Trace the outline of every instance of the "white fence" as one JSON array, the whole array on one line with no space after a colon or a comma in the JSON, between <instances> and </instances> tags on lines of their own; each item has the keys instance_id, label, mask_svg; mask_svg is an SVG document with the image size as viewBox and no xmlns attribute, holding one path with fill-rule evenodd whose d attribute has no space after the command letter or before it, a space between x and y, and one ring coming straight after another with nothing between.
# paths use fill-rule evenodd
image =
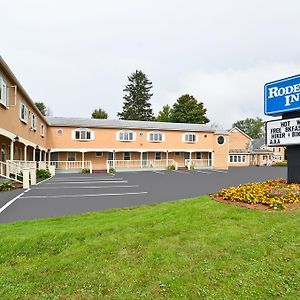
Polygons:
<instances>
[{"instance_id":1,"label":"white fence","mask_svg":"<svg viewBox=\"0 0 300 300\"><path fill-rule=\"evenodd\" d=\"M166 169L169 166L174 166L176 170L177 168L177 163L172 159L164 159L160 160L107 160L107 173L112 168L116 170L139 170L137 169L149 170L153 169L160 170Z\"/></svg>"},{"instance_id":2,"label":"white fence","mask_svg":"<svg viewBox=\"0 0 300 300\"><path fill-rule=\"evenodd\" d=\"M92 172L92 165L91 161L51 161L50 164L55 166L56 170L65 171L78 171L84 169L90 170L89 171L91 174Z\"/></svg>"},{"instance_id":3,"label":"white fence","mask_svg":"<svg viewBox=\"0 0 300 300\"><path fill-rule=\"evenodd\" d=\"M194 168L195 169L207 168L212 167L212 160L210 159L186 159L185 161L185 165L190 169Z\"/></svg>"}]
</instances>

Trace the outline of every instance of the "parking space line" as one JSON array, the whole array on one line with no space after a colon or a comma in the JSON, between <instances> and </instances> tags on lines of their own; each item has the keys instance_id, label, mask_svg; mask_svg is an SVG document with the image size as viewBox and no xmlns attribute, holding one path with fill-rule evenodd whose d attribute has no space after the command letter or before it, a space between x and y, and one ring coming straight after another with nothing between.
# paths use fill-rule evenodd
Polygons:
<instances>
[{"instance_id":1,"label":"parking space line","mask_svg":"<svg viewBox=\"0 0 300 300\"><path fill-rule=\"evenodd\" d=\"M108 181L109 180L105 181L73 181L57 182L48 182L44 184L51 185L56 185L73 184L80 184L95 183L99 183L103 184L110 183L126 183L129 181L125 180L119 180L121 181L116 180L112 180Z\"/></svg>"},{"instance_id":2,"label":"parking space line","mask_svg":"<svg viewBox=\"0 0 300 300\"><path fill-rule=\"evenodd\" d=\"M100 178L91 177L87 178L84 178L88 180L101 181L107 181L111 180L109 181L123 180L123 178ZM77 181L75 180L65 180L67 179L61 180L54 179L51 181L56 182L62 182ZM78 182L87 182L84 180L78 180Z\"/></svg>"},{"instance_id":3,"label":"parking space line","mask_svg":"<svg viewBox=\"0 0 300 300\"><path fill-rule=\"evenodd\" d=\"M127 193L114 193L96 194L85 194L77 195L79 194L73 195L52 195L48 196L44 195L24 196L21 198L24 199L49 198L70 198L89 197L94 197L113 196L118 196L131 195L135 195L146 194L149 192L129 192Z\"/></svg>"},{"instance_id":4,"label":"parking space line","mask_svg":"<svg viewBox=\"0 0 300 300\"><path fill-rule=\"evenodd\" d=\"M165 175L165 173L160 171L151 171L154 173Z\"/></svg>"},{"instance_id":5,"label":"parking space line","mask_svg":"<svg viewBox=\"0 0 300 300\"><path fill-rule=\"evenodd\" d=\"M76 187L59 187L59 189L97 189L112 188L132 188L139 187L139 185L114 185L110 186L98 186ZM36 187L38 188L33 188L33 190L43 190L58 189L57 187Z\"/></svg>"},{"instance_id":6,"label":"parking space line","mask_svg":"<svg viewBox=\"0 0 300 300\"><path fill-rule=\"evenodd\" d=\"M198 170L196 170L197 173L210 174L212 173L210 172Z\"/></svg>"},{"instance_id":7,"label":"parking space line","mask_svg":"<svg viewBox=\"0 0 300 300\"><path fill-rule=\"evenodd\" d=\"M190 174L190 173L182 171L175 170L174 172L180 173L183 174Z\"/></svg>"},{"instance_id":8,"label":"parking space line","mask_svg":"<svg viewBox=\"0 0 300 300\"><path fill-rule=\"evenodd\" d=\"M220 170L212 169L211 171L217 172L220 173L228 173L228 172L224 170Z\"/></svg>"},{"instance_id":9,"label":"parking space line","mask_svg":"<svg viewBox=\"0 0 300 300\"><path fill-rule=\"evenodd\" d=\"M18 199L24 195L24 193L28 192L30 189L30 188L25 191L21 193L17 196L8 202L3 206L0 208L0 214L8 207Z\"/></svg>"}]
</instances>

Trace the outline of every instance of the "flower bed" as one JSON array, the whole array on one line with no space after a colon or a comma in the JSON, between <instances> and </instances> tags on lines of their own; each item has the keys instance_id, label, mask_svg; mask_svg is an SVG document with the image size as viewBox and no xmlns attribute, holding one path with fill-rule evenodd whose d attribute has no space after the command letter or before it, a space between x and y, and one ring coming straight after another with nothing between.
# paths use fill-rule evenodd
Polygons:
<instances>
[{"instance_id":1,"label":"flower bed","mask_svg":"<svg viewBox=\"0 0 300 300\"><path fill-rule=\"evenodd\" d=\"M269 180L259 183L249 183L226 189L222 189L216 196L228 201L245 203L255 205L262 204L267 206L273 209L286 209L289 204L295 204L300 203L300 184L288 184L286 180L282 179L276 180Z\"/></svg>"}]
</instances>

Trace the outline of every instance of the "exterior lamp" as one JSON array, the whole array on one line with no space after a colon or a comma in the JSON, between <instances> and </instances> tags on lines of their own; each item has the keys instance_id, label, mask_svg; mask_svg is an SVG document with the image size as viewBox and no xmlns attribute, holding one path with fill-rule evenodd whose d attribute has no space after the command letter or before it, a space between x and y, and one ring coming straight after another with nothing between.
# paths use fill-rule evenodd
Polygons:
<instances>
[{"instance_id":1,"label":"exterior lamp","mask_svg":"<svg viewBox=\"0 0 300 300\"><path fill-rule=\"evenodd\" d=\"M14 139L15 142L19 142L19 137L17 135Z\"/></svg>"}]
</instances>

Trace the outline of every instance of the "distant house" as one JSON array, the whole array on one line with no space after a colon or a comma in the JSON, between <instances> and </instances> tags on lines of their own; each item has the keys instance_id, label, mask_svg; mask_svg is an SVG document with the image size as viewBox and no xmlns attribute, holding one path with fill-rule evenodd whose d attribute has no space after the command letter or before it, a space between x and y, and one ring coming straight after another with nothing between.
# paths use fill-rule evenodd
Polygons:
<instances>
[{"instance_id":1,"label":"distant house","mask_svg":"<svg viewBox=\"0 0 300 300\"><path fill-rule=\"evenodd\" d=\"M284 160L285 154L285 147L268 147L265 143L264 138L261 138L253 140L253 139L237 127L233 127L229 132L229 156L228 158L229 166L261 166L265 165L266 166L271 165Z\"/></svg>"}]
</instances>

